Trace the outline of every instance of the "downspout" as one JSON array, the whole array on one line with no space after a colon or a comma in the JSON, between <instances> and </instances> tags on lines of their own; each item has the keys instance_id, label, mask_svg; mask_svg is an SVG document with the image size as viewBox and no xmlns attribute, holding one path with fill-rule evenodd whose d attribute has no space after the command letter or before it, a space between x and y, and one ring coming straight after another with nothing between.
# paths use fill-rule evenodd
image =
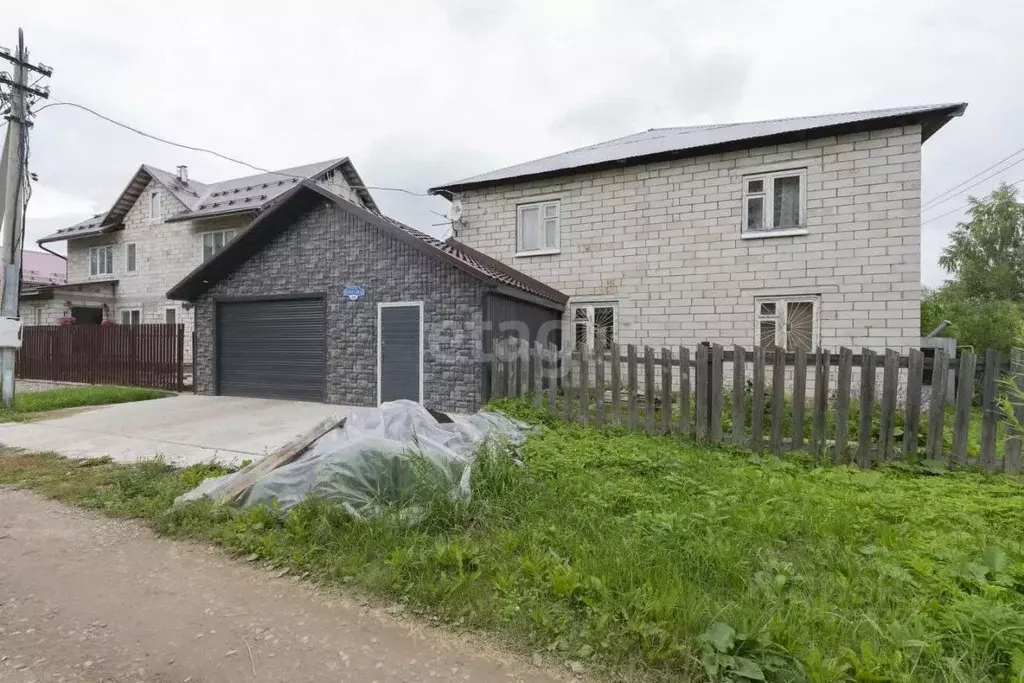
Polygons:
<instances>
[{"instance_id":1,"label":"downspout","mask_svg":"<svg viewBox=\"0 0 1024 683\"><path fill-rule=\"evenodd\" d=\"M37 246L44 251L50 254L58 257L66 261L67 261L67 257L49 249L40 242L37 242Z\"/></svg>"}]
</instances>

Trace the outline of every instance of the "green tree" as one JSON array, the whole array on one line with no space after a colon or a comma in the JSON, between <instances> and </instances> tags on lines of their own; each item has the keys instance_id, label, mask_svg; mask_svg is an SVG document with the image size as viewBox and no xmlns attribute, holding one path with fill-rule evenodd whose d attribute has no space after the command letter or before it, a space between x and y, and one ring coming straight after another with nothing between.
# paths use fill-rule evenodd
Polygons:
<instances>
[{"instance_id":1,"label":"green tree","mask_svg":"<svg viewBox=\"0 0 1024 683\"><path fill-rule=\"evenodd\" d=\"M953 284L964 298L997 299L1024 302L1024 203L1018 201L1017 188L1004 183L988 197L981 199L970 197L970 220L959 223L950 235L950 241L939 260L939 264L954 275Z\"/></svg>"},{"instance_id":2,"label":"green tree","mask_svg":"<svg viewBox=\"0 0 1024 683\"><path fill-rule=\"evenodd\" d=\"M955 337L959 346L969 346L981 351L992 347L1006 353L1011 347L1024 345L1024 313L1020 304L1014 301L965 295L963 289L956 283L950 283L936 290L926 290L921 307L921 324L922 334L927 334L944 320L950 320L952 325L941 335Z\"/></svg>"}]
</instances>

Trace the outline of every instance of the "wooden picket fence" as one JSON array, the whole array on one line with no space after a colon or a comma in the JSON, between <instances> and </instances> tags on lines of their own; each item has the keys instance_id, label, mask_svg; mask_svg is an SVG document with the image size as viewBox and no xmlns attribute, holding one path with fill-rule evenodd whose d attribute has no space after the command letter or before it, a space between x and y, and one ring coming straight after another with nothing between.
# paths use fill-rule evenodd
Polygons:
<instances>
[{"instance_id":1,"label":"wooden picket fence","mask_svg":"<svg viewBox=\"0 0 1024 683\"><path fill-rule=\"evenodd\" d=\"M815 459L870 467L874 462L944 460L952 466L978 465L989 471L1021 472L1021 437L1009 429L1000 406L1003 376L1010 376L1024 391L1024 350L1014 350L1007 365L996 350L984 353L980 389L980 441L969 455L969 436L979 357L967 350L954 359L937 349L933 360L916 348L905 357L890 348L881 354L865 347L858 355L845 346L836 354L821 348L815 353L743 348L701 343L692 354L684 345L677 349L627 346L625 356L617 343L605 351L558 349L507 338L497 340L491 354L490 398L516 396L529 398L535 407L584 424L642 429L649 434L677 434L705 443L727 443L762 453L767 449L776 454L791 450L810 452ZM947 438L947 381L950 372L956 373L957 383L951 438ZM1024 404L1014 404L1016 420L1024 423ZM813 396L807 397L808 374L813 372ZM1003 428L1002 453L997 453L998 432ZM726 386L725 369L731 368L731 387ZM920 429L927 429L923 445L919 443ZM859 368L859 385L854 382L854 368ZM931 386L922 384L929 370ZM748 383L746 366L753 366Z\"/></svg>"},{"instance_id":2,"label":"wooden picket fence","mask_svg":"<svg viewBox=\"0 0 1024 683\"><path fill-rule=\"evenodd\" d=\"M146 324L140 325L63 325L29 326L23 328L22 346L17 355L16 376L24 379L147 387L180 391L184 384L184 325Z\"/></svg>"}]
</instances>

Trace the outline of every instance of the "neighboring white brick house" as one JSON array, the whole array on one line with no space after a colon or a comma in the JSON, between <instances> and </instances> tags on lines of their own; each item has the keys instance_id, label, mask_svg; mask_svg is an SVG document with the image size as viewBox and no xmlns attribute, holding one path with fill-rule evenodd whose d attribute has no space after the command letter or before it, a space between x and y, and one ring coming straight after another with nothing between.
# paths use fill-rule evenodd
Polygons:
<instances>
[{"instance_id":1,"label":"neighboring white brick house","mask_svg":"<svg viewBox=\"0 0 1024 683\"><path fill-rule=\"evenodd\" d=\"M43 291L48 300L23 303L45 311L47 318L90 310L108 320L126 324L169 323L185 324L187 361L191 358L193 315L181 302L165 298L168 290L246 227L263 207L301 178L308 178L338 194L376 212L376 206L347 158L207 185L144 165L109 212L41 239L40 244L67 239L68 284Z\"/></svg>"},{"instance_id":2,"label":"neighboring white brick house","mask_svg":"<svg viewBox=\"0 0 1024 683\"><path fill-rule=\"evenodd\" d=\"M454 223L458 240L570 295L564 333L591 341L597 338L661 347L709 341L748 347L774 339L791 349L840 346L907 349L919 345L921 141L963 110L962 104L757 123L652 131L479 176L432 189L461 203L461 219Z\"/></svg>"}]
</instances>

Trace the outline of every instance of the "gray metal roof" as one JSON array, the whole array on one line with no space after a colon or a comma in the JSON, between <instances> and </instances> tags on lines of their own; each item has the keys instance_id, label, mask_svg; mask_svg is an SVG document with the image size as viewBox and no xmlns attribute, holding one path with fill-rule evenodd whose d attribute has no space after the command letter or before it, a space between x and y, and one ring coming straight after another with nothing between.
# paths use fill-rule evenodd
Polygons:
<instances>
[{"instance_id":1,"label":"gray metal roof","mask_svg":"<svg viewBox=\"0 0 1024 683\"><path fill-rule=\"evenodd\" d=\"M925 123L923 138L926 139L951 118L962 114L967 105L962 103L906 107L750 122L653 129L485 173L431 188L432 193L481 185L490 185L531 177L561 174L589 168L632 161L641 163L660 158L674 158L712 152L717 149L742 147L850 132L875 129L912 122Z\"/></svg>"},{"instance_id":2,"label":"gray metal roof","mask_svg":"<svg viewBox=\"0 0 1024 683\"><path fill-rule=\"evenodd\" d=\"M122 220L152 178L158 180L189 209L166 220L170 222L209 218L222 215L259 211L302 179L317 180L333 171L342 174L348 184L354 186L360 197L371 210L379 211L369 191L362 187L363 182L347 157L315 163L208 184L191 179L183 184L176 174L145 164L141 166L115 202L111 210L70 227L60 229L37 241L43 243L85 237L120 229Z\"/></svg>"}]
</instances>

